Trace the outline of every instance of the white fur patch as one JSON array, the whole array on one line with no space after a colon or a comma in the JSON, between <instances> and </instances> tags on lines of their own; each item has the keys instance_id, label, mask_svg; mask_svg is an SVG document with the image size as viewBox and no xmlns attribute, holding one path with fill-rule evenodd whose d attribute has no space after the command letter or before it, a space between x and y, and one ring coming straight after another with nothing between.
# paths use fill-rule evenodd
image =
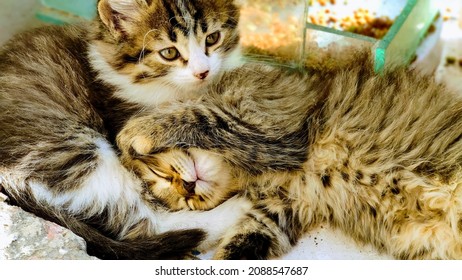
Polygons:
<instances>
[{"instance_id":1,"label":"white fur patch","mask_svg":"<svg viewBox=\"0 0 462 280\"><path fill-rule=\"evenodd\" d=\"M210 68L210 64L209 60L210 60L204 52L203 49L197 41L195 37L191 36L189 39L189 55L188 68L191 72L191 74L195 79L195 75L199 75L200 74L211 70Z\"/></svg>"},{"instance_id":2,"label":"white fur patch","mask_svg":"<svg viewBox=\"0 0 462 280\"><path fill-rule=\"evenodd\" d=\"M226 59L223 60L222 66L224 71L228 71L237 68L241 66L245 63L245 61L242 55L242 51L240 46L239 46L234 49L234 50L227 54Z\"/></svg>"},{"instance_id":3,"label":"white fur patch","mask_svg":"<svg viewBox=\"0 0 462 280\"><path fill-rule=\"evenodd\" d=\"M98 147L98 164L96 168L85 181L82 186L74 191L64 192L58 195L54 195L47 186L39 182L30 182L31 189L35 197L55 207L66 207L67 210L74 213L79 213L85 210L89 210L93 213L99 213L103 211L106 206L110 206L116 204L125 205L131 205L135 203L139 200L140 186L141 184L139 180L122 166L115 152L106 140L99 139L94 142Z\"/></svg>"},{"instance_id":4,"label":"white fur patch","mask_svg":"<svg viewBox=\"0 0 462 280\"><path fill-rule=\"evenodd\" d=\"M204 250L216 245L228 230L235 226L244 218L246 214L252 207L252 203L246 199L241 197L233 197L215 208L208 211L195 211L169 212L159 213L157 226L160 233L172 230L201 228L207 232L207 239L201 244L200 249Z\"/></svg>"}]
</instances>

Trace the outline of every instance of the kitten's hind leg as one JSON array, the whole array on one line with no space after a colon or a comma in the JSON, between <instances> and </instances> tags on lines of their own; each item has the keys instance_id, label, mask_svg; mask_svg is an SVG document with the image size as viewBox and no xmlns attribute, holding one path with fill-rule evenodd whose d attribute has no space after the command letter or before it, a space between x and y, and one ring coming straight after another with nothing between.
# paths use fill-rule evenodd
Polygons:
<instances>
[{"instance_id":1,"label":"kitten's hind leg","mask_svg":"<svg viewBox=\"0 0 462 280\"><path fill-rule=\"evenodd\" d=\"M401 223L397 223L392 229L392 234L383 241L387 248L389 253L398 259L419 259L423 260L448 259L462 259L462 233L456 226L452 226L440 218L434 218L428 215L425 220L421 219L411 219Z\"/></svg>"},{"instance_id":2,"label":"kitten's hind leg","mask_svg":"<svg viewBox=\"0 0 462 280\"><path fill-rule=\"evenodd\" d=\"M297 176L297 174L275 173L277 174L265 175L257 178L244 187L244 193L254 203L253 207L246 215L245 220L241 221L238 226L231 228L221 242L214 256L215 259L264 259L277 258L288 252L292 247L296 245L301 237L309 228L315 224L317 219L309 219L310 214L306 207L301 211L298 197L292 198L292 194L288 191L293 184L300 184L303 176Z\"/></svg>"},{"instance_id":3,"label":"kitten's hind leg","mask_svg":"<svg viewBox=\"0 0 462 280\"><path fill-rule=\"evenodd\" d=\"M260 260L272 258L280 256L289 251L292 246L288 237L273 220L258 210L253 209L246 215L249 216L237 226L233 228L228 232L220 243L215 253L213 258L216 259L242 260L246 259L253 260Z\"/></svg>"},{"instance_id":4,"label":"kitten's hind leg","mask_svg":"<svg viewBox=\"0 0 462 280\"><path fill-rule=\"evenodd\" d=\"M252 208L252 204L247 198L235 196L229 199L211 210L205 211L189 211L165 212L159 215L158 219L163 222L158 224L158 232L161 233L167 230L192 229L198 228L203 230L207 233L207 237L198 247L199 250L207 250L216 245L226 236L236 228L240 227L242 223L246 221L247 215Z\"/></svg>"}]
</instances>

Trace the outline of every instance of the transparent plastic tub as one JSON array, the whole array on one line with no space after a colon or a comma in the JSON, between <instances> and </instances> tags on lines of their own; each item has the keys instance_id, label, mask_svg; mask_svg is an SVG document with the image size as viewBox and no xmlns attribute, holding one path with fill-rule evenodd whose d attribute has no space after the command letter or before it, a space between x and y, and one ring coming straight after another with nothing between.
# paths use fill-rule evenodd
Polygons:
<instances>
[{"instance_id":1,"label":"transparent plastic tub","mask_svg":"<svg viewBox=\"0 0 462 280\"><path fill-rule=\"evenodd\" d=\"M264 60L274 63L281 63L300 66L312 63L321 63L327 56L331 62L336 59L342 59L342 52L347 51L349 47L365 47L370 49L374 57L375 68L377 72L393 66L407 65L413 60L417 48L426 35L438 12L434 0L325 0L287 1L255 0L246 0L241 11L241 22L242 44L249 58ZM368 11L370 17L379 18L388 18L389 25L380 37L368 36L354 33L351 26L345 26L341 28L339 20L348 17L354 18L357 10ZM329 17L324 20L325 25L321 25L322 19L311 23L310 19L316 18L319 12L329 10L329 16L335 15L335 20L329 21Z\"/></svg>"},{"instance_id":2,"label":"transparent plastic tub","mask_svg":"<svg viewBox=\"0 0 462 280\"><path fill-rule=\"evenodd\" d=\"M244 52L249 59L266 60L272 63L280 63L292 65L299 65L303 58L304 42L307 6L307 0L240 0L242 4L240 22L241 42Z\"/></svg>"},{"instance_id":3,"label":"transparent plastic tub","mask_svg":"<svg viewBox=\"0 0 462 280\"><path fill-rule=\"evenodd\" d=\"M394 21L382 38L377 38L366 36L348 31L349 26L343 27L347 30L340 30L338 22L334 23L330 22L330 26L324 26L317 24L308 22L306 28L305 54L304 63L310 63L316 55L313 46L315 42L318 48L326 50L330 53L337 52L348 51L347 47L356 46L363 46L369 48L373 54L376 72L380 72L391 67L405 65L409 64L415 57L416 50L426 35L431 25L434 21L437 15L438 11L434 0L371 0L367 1L355 0L347 1L332 1L337 3L333 4L329 1L323 6L317 1L312 1L308 8L308 19L314 15L319 15L318 12L329 8L330 13L337 12L336 19L343 18L349 15L354 17L354 11L360 9L367 10L371 16L378 18L386 17Z\"/></svg>"}]
</instances>

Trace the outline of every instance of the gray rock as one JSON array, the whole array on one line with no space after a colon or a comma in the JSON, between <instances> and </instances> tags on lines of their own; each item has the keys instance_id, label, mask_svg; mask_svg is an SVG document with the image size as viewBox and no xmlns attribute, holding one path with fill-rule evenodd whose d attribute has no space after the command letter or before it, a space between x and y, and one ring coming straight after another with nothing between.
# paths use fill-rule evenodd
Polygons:
<instances>
[{"instance_id":1,"label":"gray rock","mask_svg":"<svg viewBox=\"0 0 462 280\"><path fill-rule=\"evenodd\" d=\"M97 259L86 254L86 245L84 240L67 229L56 224L37 217L25 211L18 207L7 204L7 200L6 196L0 193L0 259L10 259L23 260L27 259L44 260L78 260Z\"/></svg>"}]
</instances>

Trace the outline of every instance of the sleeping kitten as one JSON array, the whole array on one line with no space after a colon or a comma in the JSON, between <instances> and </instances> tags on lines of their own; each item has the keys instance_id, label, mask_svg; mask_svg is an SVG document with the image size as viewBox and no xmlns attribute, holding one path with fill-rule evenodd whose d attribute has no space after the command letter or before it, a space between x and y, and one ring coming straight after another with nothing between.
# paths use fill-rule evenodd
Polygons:
<instances>
[{"instance_id":1,"label":"sleeping kitten","mask_svg":"<svg viewBox=\"0 0 462 280\"><path fill-rule=\"evenodd\" d=\"M101 0L98 4L99 18L89 24L83 23L77 26L47 27L19 35L0 50L0 185L15 203L27 210L68 227L87 241L89 253L102 258L181 258L206 237L201 227L208 232L206 245L234 222L231 214L228 225L218 228L214 214L234 212L237 216L248 207L231 204L207 213L180 212L170 213L163 204L147 205L140 197L143 184L136 176L121 165L114 144L115 135L133 113L150 110L164 103L198 98L202 89L225 71L239 64L238 32L236 28L239 17L238 9L234 2L226 0L201 1L175 0Z\"/></svg>"},{"instance_id":2,"label":"sleeping kitten","mask_svg":"<svg viewBox=\"0 0 462 280\"><path fill-rule=\"evenodd\" d=\"M300 238L322 222L327 222L340 229L360 243L367 243L400 259L462 259L462 98L427 77L401 68L379 76L375 75L367 55L358 55L355 59L344 67L304 72L251 64L226 74L212 86L201 101L175 104L158 110L153 114L140 114L129 121L117 138L126 165L146 173L140 176L147 182L147 191L153 197L184 196L175 202L165 202L173 208L206 209L221 203L237 191L253 203L253 208L224 235L214 257L218 259L262 259L278 257L287 252ZM170 170L176 178L168 187L169 175L157 173L158 165L151 162L169 162L171 156L181 158L189 168L177 168L173 162ZM215 164L219 170L231 169L222 179L220 173L209 172L201 179L201 168L208 170ZM158 196L160 179L152 176L162 177L162 196ZM200 179L209 182L206 190L198 183ZM183 186L174 186L183 177Z\"/></svg>"},{"instance_id":3,"label":"sleeping kitten","mask_svg":"<svg viewBox=\"0 0 462 280\"><path fill-rule=\"evenodd\" d=\"M131 161L127 162L129 168L135 172L145 183L145 187L142 192L142 195L145 200L155 204L160 202L164 205L173 210L189 209L194 210L209 210L235 194L231 191L233 187L238 191L239 182L235 180L238 174L234 174L233 170L223 161L220 155L215 154L201 150L193 149L187 151L177 150L172 150L168 152L145 157L141 156Z\"/></svg>"}]
</instances>

